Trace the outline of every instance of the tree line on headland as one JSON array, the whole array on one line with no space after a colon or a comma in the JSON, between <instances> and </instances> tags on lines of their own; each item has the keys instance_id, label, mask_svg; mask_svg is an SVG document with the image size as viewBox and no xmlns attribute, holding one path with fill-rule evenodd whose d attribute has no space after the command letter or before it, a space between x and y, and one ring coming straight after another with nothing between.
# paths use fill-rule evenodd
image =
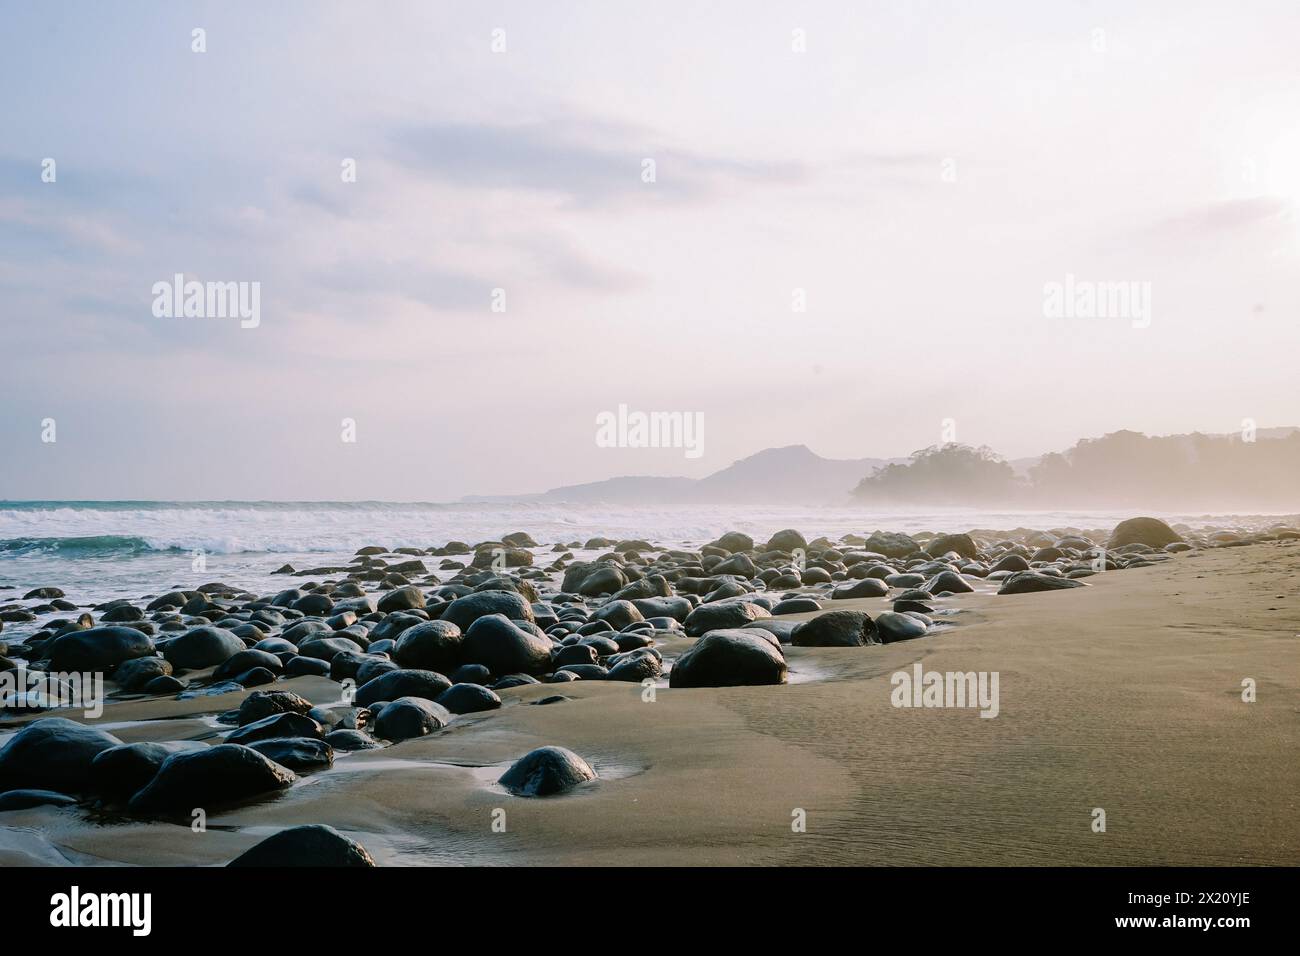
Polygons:
<instances>
[{"instance_id":1,"label":"tree line on headland","mask_svg":"<svg viewBox=\"0 0 1300 956\"><path fill-rule=\"evenodd\" d=\"M990 448L951 443L931 446L913 453L907 463L881 466L862 479L852 493L857 499L876 503L1052 508L1142 507L1170 510L1221 510L1300 511L1300 431L1289 431L1284 437L1246 440L1239 436L1194 434L1156 437L1126 430L1080 441L1065 452L1046 454L1023 475Z\"/></svg>"}]
</instances>

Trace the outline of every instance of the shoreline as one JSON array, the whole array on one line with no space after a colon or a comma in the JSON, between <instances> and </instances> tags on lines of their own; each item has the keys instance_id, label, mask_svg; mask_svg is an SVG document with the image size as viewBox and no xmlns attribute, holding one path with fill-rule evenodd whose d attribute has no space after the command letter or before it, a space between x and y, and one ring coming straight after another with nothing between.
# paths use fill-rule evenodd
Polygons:
<instances>
[{"instance_id":1,"label":"shoreline","mask_svg":"<svg viewBox=\"0 0 1300 956\"><path fill-rule=\"evenodd\" d=\"M934 600L936 627L922 638L862 647L782 647L791 677L785 685L679 688L657 681L651 703L640 684L587 679L501 688L501 709L456 716L445 729L376 750L348 753L275 795L210 810L207 833L114 811L44 806L0 813L0 863L223 864L281 827L325 822L364 845L379 863L1000 865L1294 865L1300 857L1296 707L1300 700L1300 669L1294 665L1300 612L1291 597L1300 578L1300 548L1294 539L1196 550L1147 566L1092 574L1081 588L999 596L990 587ZM229 729L213 720L259 690L290 690L319 705L339 703L340 685L326 676L302 676L217 697L155 697L109 703L98 725L123 741L207 739ZM981 719L975 710L893 708L890 677L920 661L927 670L1000 673L1001 701L997 719ZM551 799L512 796L492 780L524 753L555 743L586 757L599 776L595 783ZM899 593L826 602L820 611L775 615L773 621L794 625L833 610L865 611L878 621ZM656 632L654 645L670 666L700 639ZM1258 700L1242 702L1240 680L1258 681ZM1106 809L1107 832L1092 832L1092 810ZM489 825L497 809L507 811L504 834ZM5 734L43 715L3 721ZM805 812L806 833L791 830L792 813ZM557 693L569 700L543 707L534 702Z\"/></svg>"}]
</instances>

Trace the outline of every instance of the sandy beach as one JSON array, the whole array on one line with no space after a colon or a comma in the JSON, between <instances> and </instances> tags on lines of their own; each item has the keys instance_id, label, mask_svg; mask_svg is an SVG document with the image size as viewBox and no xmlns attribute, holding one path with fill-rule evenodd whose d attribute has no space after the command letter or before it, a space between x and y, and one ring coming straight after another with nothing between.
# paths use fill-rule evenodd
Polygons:
<instances>
[{"instance_id":1,"label":"sandy beach","mask_svg":"<svg viewBox=\"0 0 1300 956\"><path fill-rule=\"evenodd\" d=\"M944 623L924 639L861 647L785 647L789 684L690 689L588 680L502 689L500 710L459 716L445 730L378 750L348 753L275 796L208 811L206 832L193 832L187 819L145 822L116 811L42 807L0 814L0 864L222 864L280 828L327 823L362 844L380 864L841 865L1295 865L1300 859L1300 607L1300 543L1288 540L1184 553L1156 565L1092 575L1087 587L1033 594L972 593L935 598ZM192 699L148 698L110 703L96 725L125 741L217 739L216 714L236 708L251 691ZM891 706L891 675L920 662L925 670L999 673L1000 705L996 719L982 719L975 709L910 709ZM560 745L585 756L600 779L560 798L528 799L510 795L494 782L513 760L544 745ZM340 685L326 677L305 676L276 683L320 705L339 702ZM835 610L887 611L891 597L835 601ZM695 641L681 636L658 645L670 659ZM1242 680L1256 681L1258 700L1242 702ZM1105 810L1106 832L1094 832L1094 808ZM537 701L559 694L568 699L538 707ZM10 730L34 718L5 721Z\"/></svg>"}]
</instances>

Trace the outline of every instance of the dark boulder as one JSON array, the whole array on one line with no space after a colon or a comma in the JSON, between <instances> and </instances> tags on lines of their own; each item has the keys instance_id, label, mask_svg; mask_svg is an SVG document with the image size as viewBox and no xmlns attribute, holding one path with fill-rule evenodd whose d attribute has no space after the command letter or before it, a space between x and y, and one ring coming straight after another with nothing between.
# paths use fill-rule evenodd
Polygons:
<instances>
[{"instance_id":1,"label":"dark boulder","mask_svg":"<svg viewBox=\"0 0 1300 956\"><path fill-rule=\"evenodd\" d=\"M135 628L120 626L102 626L66 633L47 644L45 649L49 656L51 670L62 672L108 672L126 661L155 655L155 648L150 638Z\"/></svg>"},{"instance_id":2,"label":"dark boulder","mask_svg":"<svg viewBox=\"0 0 1300 956\"><path fill-rule=\"evenodd\" d=\"M226 737L226 743L248 745L258 741L278 738L301 737L323 738L323 727L308 715L291 712L284 712L269 716L237 728Z\"/></svg>"},{"instance_id":3,"label":"dark boulder","mask_svg":"<svg viewBox=\"0 0 1300 956\"><path fill-rule=\"evenodd\" d=\"M443 674L428 670L404 669L387 672L358 687L355 699L356 705L364 707L382 701L393 701L399 698L416 697L434 702L453 685Z\"/></svg>"},{"instance_id":4,"label":"dark boulder","mask_svg":"<svg viewBox=\"0 0 1300 956\"><path fill-rule=\"evenodd\" d=\"M792 633L792 645L804 647L833 647L860 646L879 643L874 622L871 616L865 612L852 610L838 610L827 612L805 622Z\"/></svg>"},{"instance_id":5,"label":"dark boulder","mask_svg":"<svg viewBox=\"0 0 1300 956\"><path fill-rule=\"evenodd\" d=\"M260 753L281 766L296 772L303 772L327 768L333 765L334 757L333 748L323 740L307 737L289 737L263 740L249 744L250 748Z\"/></svg>"},{"instance_id":6,"label":"dark boulder","mask_svg":"<svg viewBox=\"0 0 1300 956\"><path fill-rule=\"evenodd\" d=\"M831 594L832 599L837 600L880 597L884 596L889 592L889 587L883 580L873 577L867 577L849 584L843 585L834 589Z\"/></svg>"},{"instance_id":7,"label":"dark boulder","mask_svg":"<svg viewBox=\"0 0 1300 956\"><path fill-rule=\"evenodd\" d=\"M464 637L458 625L444 619L439 619L418 624L403 631L397 641L393 651L394 660L402 667L430 670L447 674L458 666Z\"/></svg>"},{"instance_id":8,"label":"dark boulder","mask_svg":"<svg viewBox=\"0 0 1300 956\"><path fill-rule=\"evenodd\" d=\"M164 657L173 667L184 670L197 670L218 665L247 648L243 640L227 630L212 626L206 626L193 629L167 642L163 651Z\"/></svg>"},{"instance_id":9,"label":"dark boulder","mask_svg":"<svg viewBox=\"0 0 1300 956\"><path fill-rule=\"evenodd\" d=\"M279 832L265 839L229 863L228 867L374 867L375 863L368 852L359 844L326 825L313 824L294 827Z\"/></svg>"},{"instance_id":10,"label":"dark boulder","mask_svg":"<svg viewBox=\"0 0 1300 956\"><path fill-rule=\"evenodd\" d=\"M453 716L445 707L421 697L404 697L387 704L380 712L375 723L376 736L395 742L423 736L446 726Z\"/></svg>"},{"instance_id":11,"label":"dark boulder","mask_svg":"<svg viewBox=\"0 0 1300 956\"><path fill-rule=\"evenodd\" d=\"M511 620L533 621L534 617L530 602L517 592L502 590L489 590L469 594L456 599L446 606L439 618L455 625L466 634L471 625L480 618L491 615L500 615Z\"/></svg>"},{"instance_id":12,"label":"dark boulder","mask_svg":"<svg viewBox=\"0 0 1300 956\"><path fill-rule=\"evenodd\" d=\"M502 702L500 697L493 691L485 686L469 683L459 683L453 685L439 696L436 702L453 714L464 714L480 712L499 708Z\"/></svg>"},{"instance_id":13,"label":"dark boulder","mask_svg":"<svg viewBox=\"0 0 1300 956\"><path fill-rule=\"evenodd\" d=\"M687 636L698 637L710 631L743 627L757 620L770 617L770 612L760 605L744 601L727 601L708 604L703 604L693 610L683 622Z\"/></svg>"},{"instance_id":14,"label":"dark boulder","mask_svg":"<svg viewBox=\"0 0 1300 956\"><path fill-rule=\"evenodd\" d=\"M1001 595L1031 593L1089 586L1084 581L1030 571L1016 573L1005 579L997 593Z\"/></svg>"},{"instance_id":15,"label":"dark boulder","mask_svg":"<svg viewBox=\"0 0 1300 956\"><path fill-rule=\"evenodd\" d=\"M50 789L63 792L77 792L85 789L91 778L91 765L96 755L123 742L113 735L64 718L52 717L39 719L28 724L8 741L0 751L0 791L12 789Z\"/></svg>"},{"instance_id":16,"label":"dark boulder","mask_svg":"<svg viewBox=\"0 0 1300 956\"><path fill-rule=\"evenodd\" d=\"M541 797L565 793L582 784L597 778L597 774L582 757L565 748L550 746L531 751L513 764L499 780L500 785L516 796Z\"/></svg>"},{"instance_id":17,"label":"dark boulder","mask_svg":"<svg viewBox=\"0 0 1300 956\"><path fill-rule=\"evenodd\" d=\"M129 807L132 812L144 814L183 812L241 801L286 788L296 780L295 775L249 747L226 743L202 750L176 753L166 759L153 779L130 800Z\"/></svg>"},{"instance_id":18,"label":"dark boulder","mask_svg":"<svg viewBox=\"0 0 1300 956\"><path fill-rule=\"evenodd\" d=\"M725 629L709 632L678 658L670 673L670 687L681 688L784 684L787 678L787 665L775 638L767 639L758 632L744 630Z\"/></svg>"},{"instance_id":19,"label":"dark boulder","mask_svg":"<svg viewBox=\"0 0 1300 956\"><path fill-rule=\"evenodd\" d=\"M506 674L515 673L540 674L549 669L553 644L550 639L524 629L499 613L476 618L466 633L461 648L461 657L467 663L480 664L486 667L494 674Z\"/></svg>"},{"instance_id":20,"label":"dark boulder","mask_svg":"<svg viewBox=\"0 0 1300 956\"><path fill-rule=\"evenodd\" d=\"M296 693L285 691L256 691L243 700L239 708L237 722L238 726L244 726L277 714L289 712L306 715L312 708L311 703Z\"/></svg>"},{"instance_id":21,"label":"dark boulder","mask_svg":"<svg viewBox=\"0 0 1300 956\"><path fill-rule=\"evenodd\" d=\"M876 635L882 643L887 644L908 640L924 636L928 629L926 624L914 616L894 611L888 611L877 616L874 622L876 627Z\"/></svg>"},{"instance_id":22,"label":"dark boulder","mask_svg":"<svg viewBox=\"0 0 1300 956\"><path fill-rule=\"evenodd\" d=\"M90 775L90 789L110 801L126 801L151 781L167 758L176 753L207 748L205 743L194 741L175 741L171 742L140 742L115 746L101 752L92 761Z\"/></svg>"}]
</instances>

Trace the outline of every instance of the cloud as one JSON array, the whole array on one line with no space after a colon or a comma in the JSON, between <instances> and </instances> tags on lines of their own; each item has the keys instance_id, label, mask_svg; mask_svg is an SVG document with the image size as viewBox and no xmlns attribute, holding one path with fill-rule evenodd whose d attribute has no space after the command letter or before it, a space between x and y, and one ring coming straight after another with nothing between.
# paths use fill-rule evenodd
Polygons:
<instances>
[{"instance_id":1,"label":"cloud","mask_svg":"<svg viewBox=\"0 0 1300 956\"><path fill-rule=\"evenodd\" d=\"M1190 233L1195 234L1218 235L1226 232L1244 230L1260 226L1273 226L1293 215L1294 207L1290 202L1276 197L1260 196L1240 199L1223 200L1197 205L1158 222L1154 230L1159 234L1184 238Z\"/></svg>"},{"instance_id":2,"label":"cloud","mask_svg":"<svg viewBox=\"0 0 1300 956\"><path fill-rule=\"evenodd\" d=\"M406 127L392 134L394 158L420 174L463 186L530 191L559 195L580 206L608 202L653 189L656 194L680 201L704 198L716 194L724 185L740 183L794 183L804 176L800 164L711 156L662 147L654 136L600 121L560 123L533 123L512 126L450 123ZM652 185L642 181L643 160L654 159L657 179Z\"/></svg>"}]
</instances>

